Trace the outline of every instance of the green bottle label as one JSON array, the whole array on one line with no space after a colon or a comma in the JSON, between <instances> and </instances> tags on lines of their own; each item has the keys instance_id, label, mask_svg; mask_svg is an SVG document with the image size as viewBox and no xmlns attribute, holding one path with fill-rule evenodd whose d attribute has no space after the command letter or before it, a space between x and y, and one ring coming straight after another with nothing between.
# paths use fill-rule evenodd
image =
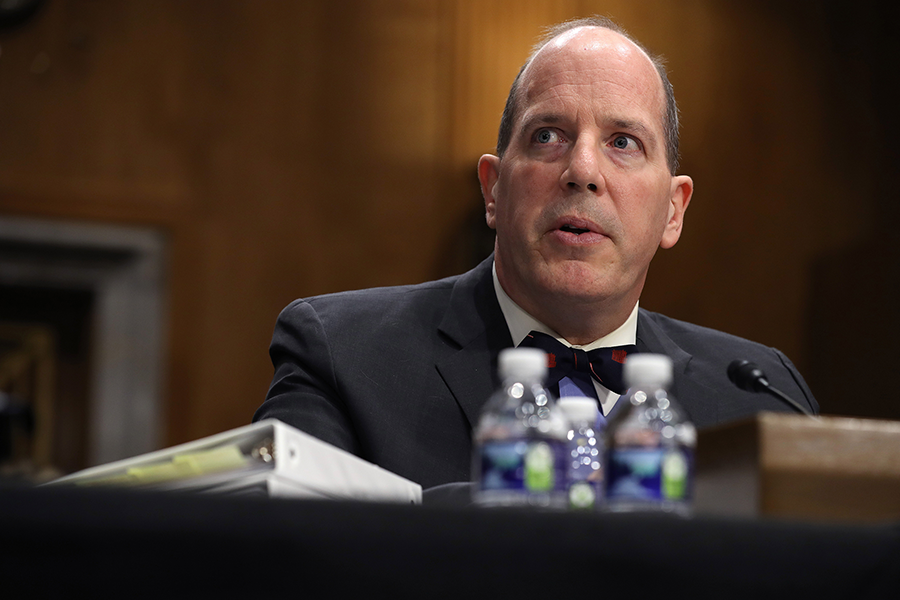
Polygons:
<instances>
[{"instance_id":1,"label":"green bottle label","mask_svg":"<svg viewBox=\"0 0 900 600\"><path fill-rule=\"evenodd\" d=\"M531 445L526 453L524 464L525 470L524 485L527 490L537 492L546 492L554 489L555 484L554 453L549 444L542 442Z\"/></svg>"},{"instance_id":2,"label":"green bottle label","mask_svg":"<svg viewBox=\"0 0 900 600\"><path fill-rule=\"evenodd\" d=\"M671 451L666 454L662 462L662 494L663 498L671 500L680 500L686 497L687 489L688 465L684 455L678 451Z\"/></svg>"}]
</instances>

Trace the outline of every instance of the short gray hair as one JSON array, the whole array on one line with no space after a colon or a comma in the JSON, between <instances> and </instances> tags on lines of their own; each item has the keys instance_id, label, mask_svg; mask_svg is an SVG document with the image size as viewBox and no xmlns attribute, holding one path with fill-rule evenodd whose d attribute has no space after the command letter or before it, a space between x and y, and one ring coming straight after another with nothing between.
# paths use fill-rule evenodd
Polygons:
<instances>
[{"instance_id":1,"label":"short gray hair","mask_svg":"<svg viewBox=\"0 0 900 600\"><path fill-rule=\"evenodd\" d=\"M675 174L679 166L679 114L672 86L668 78L662 57L651 53L641 44L610 19L601 15L567 21L547 28L516 77L511 87L500 122L497 145L498 155L502 158L511 141L514 124L518 109L520 85L524 71L531 63L539 51L550 41L567 31L581 27L599 27L611 30L625 37L647 54L660 76L665 98L665 111L663 118L667 164L671 174Z\"/></svg>"}]
</instances>

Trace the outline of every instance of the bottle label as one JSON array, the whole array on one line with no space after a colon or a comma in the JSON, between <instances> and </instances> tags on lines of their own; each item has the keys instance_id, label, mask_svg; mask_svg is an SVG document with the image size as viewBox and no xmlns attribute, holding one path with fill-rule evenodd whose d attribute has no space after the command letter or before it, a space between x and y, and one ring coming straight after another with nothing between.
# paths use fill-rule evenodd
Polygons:
<instances>
[{"instance_id":1,"label":"bottle label","mask_svg":"<svg viewBox=\"0 0 900 600\"><path fill-rule=\"evenodd\" d=\"M656 500L681 501L689 499L692 467L692 456L688 450L675 448L619 448L609 453L607 476L607 496L609 500L623 499L652 501Z\"/></svg>"},{"instance_id":2,"label":"bottle label","mask_svg":"<svg viewBox=\"0 0 900 600\"><path fill-rule=\"evenodd\" d=\"M600 482L593 481L581 480L570 483L568 491L568 500L570 509L579 510L592 510L597 508L600 504L602 497L602 491Z\"/></svg>"},{"instance_id":3,"label":"bottle label","mask_svg":"<svg viewBox=\"0 0 900 600\"><path fill-rule=\"evenodd\" d=\"M504 492L511 492L524 495L566 493L565 481L566 465L566 448L564 443L551 440L507 440L486 442L481 446L481 492L489 494L493 491Z\"/></svg>"}]
</instances>

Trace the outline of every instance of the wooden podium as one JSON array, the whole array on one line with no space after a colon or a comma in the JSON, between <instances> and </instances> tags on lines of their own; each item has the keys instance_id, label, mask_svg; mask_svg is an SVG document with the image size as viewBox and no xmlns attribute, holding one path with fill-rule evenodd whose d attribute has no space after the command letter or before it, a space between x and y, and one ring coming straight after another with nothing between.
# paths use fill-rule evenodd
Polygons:
<instances>
[{"instance_id":1,"label":"wooden podium","mask_svg":"<svg viewBox=\"0 0 900 600\"><path fill-rule=\"evenodd\" d=\"M823 521L871 522L900 519L900 422L838 417L811 417L777 413L761 413L752 419L724 425L699 432L696 459L695 513L702 514L796 518Z\"/></svg>"}]
</instances>

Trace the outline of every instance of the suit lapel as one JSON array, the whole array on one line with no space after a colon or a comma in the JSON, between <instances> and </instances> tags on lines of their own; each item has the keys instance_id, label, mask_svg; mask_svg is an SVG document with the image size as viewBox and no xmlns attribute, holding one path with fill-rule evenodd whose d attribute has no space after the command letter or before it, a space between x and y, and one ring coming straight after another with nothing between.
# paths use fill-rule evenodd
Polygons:
<instances>
[{"instance_id":1,"label":"suit lapel","mask_svg":"<svg viewBox=\"0 0 900 600\"><path fill-rule=\"evenodd\" d=\"M497 355L501 349L512 345L512 341L494 291L491 271L493 256L459 278L453 288L448 309L439 327L439 333L452 344L451 351L437 361L436 368L473 427L477 423L481 408L497 385L496 374Z\"/></svg>"},{"instance_id":2,"label":"suit lapel","mask_svg":"<svg viewBox=\"0 0 900 600\"><path fill-rule=\"evenodd\" d=\"M690 419L694 422L717 422L717 405L714 400L716 396L715 391L696 377L691 364L693 357L683 349L657 325L648 312L642 309L639 312L637 335L637 347L639 352L646 352L664 354L673 360L673 384L670 390L676 400L689 414Z\"/></svg>"}]
</instances>

